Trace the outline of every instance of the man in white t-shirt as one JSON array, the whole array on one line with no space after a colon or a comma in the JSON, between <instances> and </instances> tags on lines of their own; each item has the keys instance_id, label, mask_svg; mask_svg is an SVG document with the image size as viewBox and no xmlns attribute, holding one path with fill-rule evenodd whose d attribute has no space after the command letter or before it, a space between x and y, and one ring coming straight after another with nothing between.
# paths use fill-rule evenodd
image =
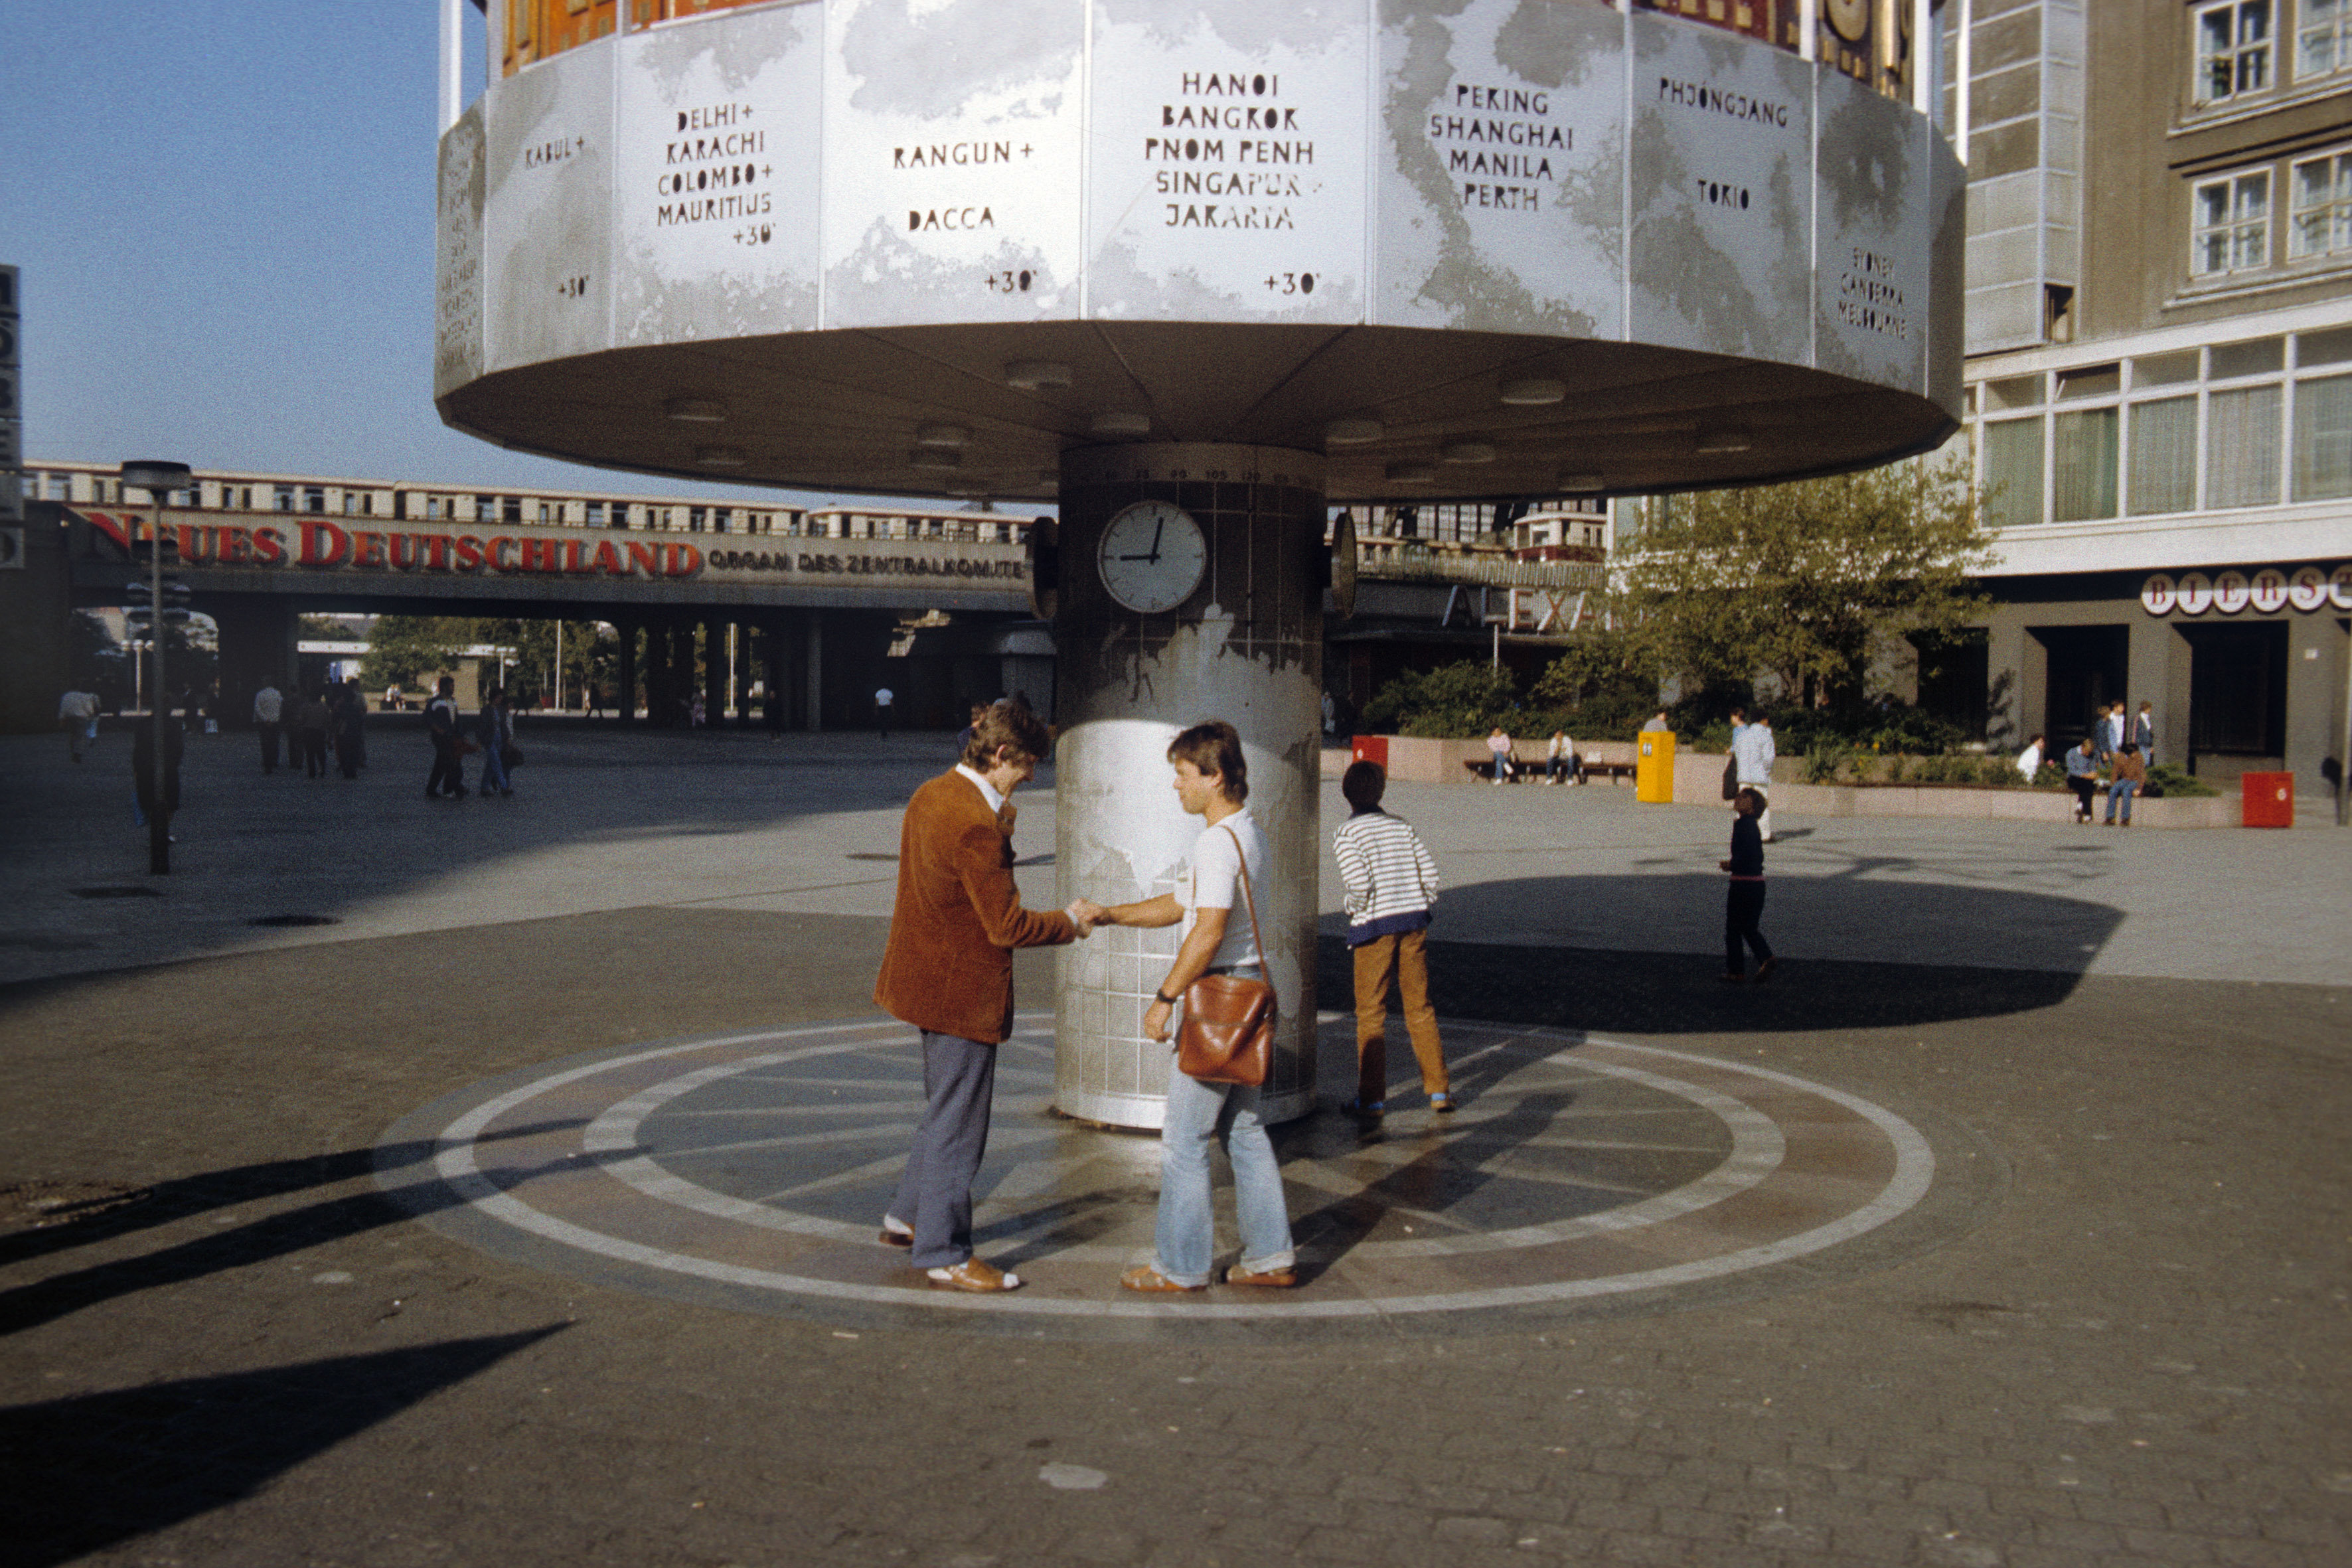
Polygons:
<instances>
[{"instance_id":1,"label":"man in white t-shirt","mask_svg":"<svg viewBox=\"0 0 2352 1568\"><path fill-rule=\"evenodd\" d=\"M1200 1290L1211 1282L1213 1252L1211 1149L1223 1142L1233 1168L1243 1258L1224 1275L1228 1284L1286 1289L1296 1284L1295 1257L1277 1161L1260 1114L1259 1088L1199 1081L1175 1069L1170 1025L1187 987L1204 973L1225 973L1265 978L1252 906L1265 902L1268 851L1264 834L1246 808L1247 769L1238 734L1229 723L1213 720L1181 731L1169 749L1175 791L1185 812L1206 819L1192 857L1192 872L1176 891L1105 910L1097 923L1158 928L1184 922L1185 939L1142 1022L1150 1039L1171 1042L1163 1131L1154 1263L1125 1272L1123 1287L1150 1294Z\"/></svg>"}]
</instances>

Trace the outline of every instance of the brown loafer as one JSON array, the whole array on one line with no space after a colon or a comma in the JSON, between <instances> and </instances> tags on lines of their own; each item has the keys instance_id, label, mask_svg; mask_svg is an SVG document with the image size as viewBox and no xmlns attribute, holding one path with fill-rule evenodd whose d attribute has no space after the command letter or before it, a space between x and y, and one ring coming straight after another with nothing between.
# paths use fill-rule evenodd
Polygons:
<instances>
[{"instance_id":1,"label":"brown loafer","mask_svg":"<svg viewBox=\"0 0 2352 1568\"><path fill-rule=\"evenodd\" d=\"M1119 1279L1121 1287L1129 1290L1148 1293L1190 1293L1204 1289L1206 1286L1186 1286L1168 1279L1153 1266L1139 1266L1124 1272Z\"/></svg>"},{"instance_id":2,"label":"brown loafer","mask_svg":"<svg viewBox=\"0 0 2352 1568\"><path fill-rule=\"evenodd\" d=\"M1282 1289L1295 1288L1298 1282L1294 1269L1286 1268L1261 1272L1245 1271L1238 1264L1227 1269L1224 1278L1227 1285Z\"/></svg>"},{"instance_id":3,"label":"brown loafer","mask_svg":"<svg viewBox=\"0 0 2352 1568\"><path fill-rule=\"evenodd\" d=\"M911 1229L898 1229L887 1215L885 1225L878 1237L879 1243L891 1247L909 1248L913 1246L914 1237Z\"/></svg>"},{"instance_id":4,"label":"brown loafer","mask_svg":"<svg viewBox=\"0 0 2352 1568\"><path fill-rule=\"evenodd\" d=\"M995 1293L1018 1289L1023 1282L1016 1274L998 1269L974 1256L951 1268L934 1268L927 1270L927 1279L935 1286L978 1293Z\"/></svg>"}]
</instances>

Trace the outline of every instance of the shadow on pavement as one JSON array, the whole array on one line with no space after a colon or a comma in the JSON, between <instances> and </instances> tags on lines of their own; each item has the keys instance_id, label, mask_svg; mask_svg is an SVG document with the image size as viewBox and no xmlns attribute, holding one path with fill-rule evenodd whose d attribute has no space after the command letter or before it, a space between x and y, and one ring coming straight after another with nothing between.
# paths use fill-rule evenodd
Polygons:
<instances>
[{"instance_id":1,"label":"shadow on pavement","mask_svg":"<svg viewBox=\"0 0 2352 1568\"><path fill-rule=\"evenodd\" d=\"M0 1561L25 1568L47 1568L140 1534L164 1528L254 1494L279 1473L562 1331L560 1324L531 1331L152 1385L0 1409L0 1494L11 1499Z\"/></svg>"},{"instance_id":2,"label":"shadow on pavement","mask_svg":"<svg viewBox=\"0 0 2352 1568\"><path fill-rule=\"evenodd\" d=\"M0 1336L21 1331L108 1300L264 1261L414 1218L418 1211L373 1189L297 1207L133 1257L114 1259L0 1290ZM23 1232L0 1239L0 1266L139 1231L206 1211L421 1163L434 1153L434 1144L416 1142L228 1169L157 1185L151 1202L128 1204L81 1222ZM569 1121L501 1130L494 1139L526 1137L578 1124ZM435 1207L459 1201L446 1184L434 1184Z\"/></svg>"},{"instance_id":3,"label":"shadow on pavement","mask_svg":"<svg viewBox=\"0 0 2352 1568\"><path fill-rule=\"evenodd\" d=\"M1776 933L1784 963L1769 984L1728 985L1719 980L1722 960L1711 954L1429 942L1430 996L1439 1016L1477 1021L1547 1026L1600 1034L1736 1034L1910 1026L2025 1012L2058 1005L2074 991L2078 973L1945 964L1879 963L1796 955ZM1318 942L1318 994L1321 1006L1349 1007L1353 971L1344 938L1325 935ZM1412 1078L1410 1053L1404 1053L1404 1078Z\"/></svg>"}]
</instances>

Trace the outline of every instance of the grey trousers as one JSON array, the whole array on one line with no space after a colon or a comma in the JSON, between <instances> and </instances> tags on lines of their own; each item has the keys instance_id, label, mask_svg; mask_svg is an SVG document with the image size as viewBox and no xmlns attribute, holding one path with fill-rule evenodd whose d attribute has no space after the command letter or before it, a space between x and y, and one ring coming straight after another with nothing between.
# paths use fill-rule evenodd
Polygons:
<instances>
[{"instance_id":1,"label":"grey trousers","mask_svg":"<svg viewBox=\"0 0 2352 1568\"><path fill-rule=\"evenodd\" d=\"M926 1110L889 1213L913 1228L912 1264L923 1268L953 1267L972 1256L972 1184L985 1153L998 1047L957 1037L926 1031L922 1035Z\"/></svg>"}]
</instances>

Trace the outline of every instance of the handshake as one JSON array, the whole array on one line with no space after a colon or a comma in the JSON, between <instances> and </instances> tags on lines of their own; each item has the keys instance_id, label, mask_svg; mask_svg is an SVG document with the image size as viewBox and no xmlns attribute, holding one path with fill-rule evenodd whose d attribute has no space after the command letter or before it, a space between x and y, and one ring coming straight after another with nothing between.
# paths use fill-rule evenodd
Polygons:
<instances>
[{"instance_id":1,"label":"handshake","mask_svg":"<svg viewBox=\"0 0 2352 1568\"><path fill-rule=\"evenodd\" d=\"M1113 910L1084 898L1079 898L1067 906L1065 911L1076 927L1077 936L1082 940L1089 936L1097 925L1115 925L1118 923Z\"/></svg>"}]
</instances>

